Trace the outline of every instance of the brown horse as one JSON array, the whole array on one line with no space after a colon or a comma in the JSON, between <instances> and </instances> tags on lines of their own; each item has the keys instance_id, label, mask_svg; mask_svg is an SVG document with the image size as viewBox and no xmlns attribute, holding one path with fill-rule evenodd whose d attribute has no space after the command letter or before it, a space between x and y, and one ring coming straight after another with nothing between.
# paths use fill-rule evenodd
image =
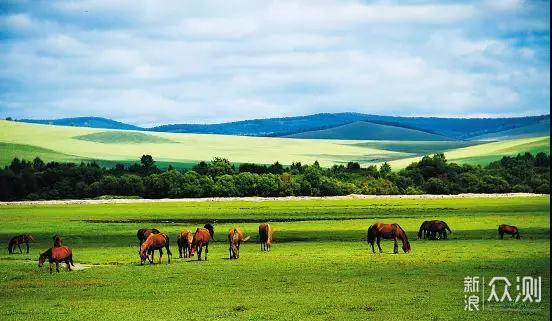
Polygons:
<instances>
[{"instance_id":1,"label":"brown horse","mask_svg":"<svg viewBox=\"0 0 552 321\"><path fill-rule=\"evenodd\" d=\"M197 228L196 231L193 236L191 251L191 257L196 251L198 255L198 261L201 261L201 256L203 247L205 246L205 260L207 261L208 252L208 248L209 242L212 238L211 234L209 230L205 228Z\"/></svg>"},{"instance_id":2,"label":"brown horse","mask_svg":"<svg viewBox=\"0 0 552 321\"><path fill-rule=\"evenodd\" d=\"M430 225L436 220L431 220L433 221L424 221L421 225L419 229L418 235L418 239L425 239L430 237Z\"/></svg>"},{"instance_id":3,"label":"brown horse","mask_svg":"<svg viewBox=\"0 0 552 321\"><path fill-rule=\"evenodd\" d=\"M447 229L449 233L453 233L449 227L446 222L438 220L434 220L436 221L432 221L432 222L429 226L430 239L446 239L448 238L447 233ZM436 237L438 233L439 237Z\"/></svg>"},{"instance_id":4,"label":"brown horse","mask_svg":"<svg viewBox=\"0 0 552 321\"><path fill-rule=\"evenodd\" d=\"M508 234L512 235L512 239L514 236L516 239L520 239L519 229L515 226L504 224L503 224L498 227L498 232L500 236L501 239L503 239L504 234Z\"/></svg>"},{"instance_id":5,"label":"brown horse","mask_svg":"<svg viewBox=\"0 0 552 321\"><path fill-rule=\"evenodd\" d=\"M228 235L228 240L230 245L229 248L230 259L237 259L239 258L239 254L240 248L241 243L246 242L251 237L244 237L243 233L240 229L236 228L231 228Z\"/></svg>"},{"instance_id":6,"label":"brown horse","mask_svg":"<svg viewBox=\"0 0 552 321\"><path fill-rule=\"evenodd\" d=\"M148 238L150 234L159 234L160 232L160 231L154 228L142 228L144 229L139 229L137 232L137 237L139 240L139 246L141 247L144 241Z\"/></svg>"},{"instance_id":7,"label":"brown horse","mask_svg":"<svg viewBox=\"0 0 552 321\"><path fill-rule=\"evenodd\" d=\"M397 241L398 239L402 241L402 248L405 253L409 252L411 248L405 231L397 224L393 224L375 223L368 228L367 235L367 242L371 245L373 253L375 253L374 244L375 239L380 252L383 252L380 245L380 239L394 239L394 253L397 254L398 252L398 245Z\"/></svg>"},{"instance_id":8,"label":"brown horse","mask_svg":"<svg viewBox=\"0 0 552 321\"><path fill-rule=\"evenodd\" d=\"M31 236L33 235L19 235L10 239L8 243L8 250L9 254L13 254L16 246L19 248L20 253L22 253L22 251L20 245L21 244L25 243L26 245L26 252L28 255L29 251L29 242L34 241L36 240Z\"/></svg>"},{"instance_id":9,"label":"brown horse","mask_svg":"<svg viewBox=\"0 0 552 321\"><path fill-rule=\"evenodd\" d=\"M172 255L169 246L169 238L166 234L160 233L150 233L147 239L141 245L139 253L141 261L141 265L143 265L147 258L153 265L154 257L154 251L159 250L160 257L159 258L159 263L161 263L163 252L162 248L165 247L167 253L168 263L170 263L170 259ZM149 254L151 254L151 259L149 255Z\"/></svg>"},{"instance_id":10,"label":"brown horse","mask_svg":"<svg viewBox=\"0 0 552 321\"><path fill-rule=\"evenodd\" d=\"M179 253L179 257L182 258L184 252L184 258L187 258L193 256L192 249L193 237L193 233L188 230L184 230L182 231L181 231L177 238L177 241Z\"/></svg>"},{"instance_id":11,"label":"brown horse","mask_svg":"<svg viewBox=\"0 0 552 321\"><path fill-rule=\"evenodd\" d=\"M53 238L54 243L53 244L54 247L61 247L63 242L63 238L59 235L55 235Z\"/></svg>"},{"instance_id":12,"label":"brown horse","mask_svg":"<svg viewBox=\"0 0 552 321\"><path fill-rule=\"evenodd\" d=\"M42 267L47 258L49 262L49 270L52 274L52 263L56 263L56 271L59 272L59 263L64 261L69 272L71 270L71 266L74 266L72 255L72 251L69 247L65 246L61 246L57 247L53 247L49 249L43 253L39 256L39 261L38 266Z\"/></svg>"},{"instance_id":13,"label":"brown horse","mask_svg":"<svg viewBox=\"0 0 552 321\"><path fill-rule=\"evenodd\" d=\"M266 223L264 223L259 225L259 237L261 245L261 251L270 251L272 242L272 234L273 234L271 225Z\"/></svg>"}]
</instances>

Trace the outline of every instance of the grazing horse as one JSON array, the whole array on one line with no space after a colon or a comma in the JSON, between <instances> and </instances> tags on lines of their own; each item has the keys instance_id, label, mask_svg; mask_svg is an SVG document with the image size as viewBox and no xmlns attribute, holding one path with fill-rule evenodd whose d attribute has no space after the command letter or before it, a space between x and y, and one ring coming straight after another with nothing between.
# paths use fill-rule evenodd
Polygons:
<instances>
[{"instance_id":1,"label":"grazing horse","mask_svg":"<svg viewBox=\"0 0 552 321\"><path fill-rule=\"evenodd\" d=\"M61 247L63 242L63 238L59 235L55 235L53 238L54 243L53 244L54 247Z\"/></svg>"},{"instance_id":2,"label":"grazing horse","mask_svg":"<svg viewBox=\"0 0 552 321\"><path fill-rule=\"evenodd\" d=\"M59 262L65 262L68 271L71 271L71 266L75 267L74 266L72 255L72 251L69 247L65 246L61 246L57 247L53 247L49 249L43 253L39 256L39 261L38 266L42 267L47 258L49 262L49 272L52 273L52 263L56 263L56 271L59 272Z\"/></svg>"},{"instance_id":3,"label":"grazing horse","mask_svg":"<svg viewBox=\"0 0 552 321\"><path fill-rule=\"evenodd\" d=\"M419 229L418 235L418 239L421 239L423 236L423 239L429 238L430 234L430 232L429 228L433 221L424 221L421 225Z\"/></svg>"},{"instance_id":4,"label":"grazing horse","mask_svg":"<svg viewBox=\"0 0 552 321\"><path fill-rule=\"evenodd\" d=\"M374 244L375 239L380 252L383 252L380 245L380 239L394 239L394 253L397 254L398 252L398 246L397 239L401 240L403 245L402 246L403 251L406 253L410 251L410 245L405 231L397 224L393 224L375 223L368 228L367 235L367 242L371 245L373 253L375 253Z\"/></svg>"},{"instance_id":5,"label":"grazing horse","mask_svg":"<svg viewBox=\"0 0 552 321\"><path fill-rule=\"evenodd\" d=\"M30 235L19 235L10 239L8 243L8 250L9 254L13 254L16 246L19 248L20 253L22 253L21 249L20 244L25 243L26 245L26 252L28 255L29 251L29 242L34 241L36 240Z\"/></svg>"},{"instance_id":6,"label":"grazing horse","mask_svg":"<svg viewBox=\"0 0 552 321\"><path fill-rule=\"evenodd\" d=\"M182 231L181 231L177 238L177 241L179 253L179 257L182 258L184 252L184 258L187 258L192 256L193 255L192 251L193 233L188 230L184 230Z\"/></svg>"},{"instance_id":7,"label":"grazing horse","mask_svg":"<svg viewBox=\"0 0 552 321\"><path fill-rule=\"evenodd\" d=\"M162 248L165 247L167 253L168 263L170 263L170 259L172 255L169 246L169 238L166 234L162 233L151 233L148 237L142 244L140 248L139 254L141 259L141 265L143 265L147 258L153 265L154 257L154 251L159 250L160 257L159 258L159 263L161 263L163 252ZM152 254L150 259L149 254Z\"/></svg>"},{"instance_id":8,"label":"grazing horse","mask_svg":"<svg viewBox=\"0 0 552 321\"><path fill-rule=\"evenodd\" d=\"M498 232L500 236L501 239L503 239L504 234L508 234L512 235L512 239L514 236L516 239L520 239L519 229L515 226L504 224L503 224L498 227Z\"/></svg>"},{"instance_id":9,"label":"grazing horse","mask_svg":"<svg viewBox=\"0 0 552 321\"><path fill-rule=\"evenodd\" d=\"M273 234L271 225L266 223L264 223L259 225L259 237L261 245L261 251L270 251L272 242L272 234Z\"/></svg>"},{"instance_id":10,"label":"grazing horse","mask_svg":"<svg viewBox=\"0 0 552 321\"><path fill-rule=\"evenodd\" d=\"M242 242L246 242L251 237L244 237L243 233L240 229L236 228L232 228L229 232L228 237L229 245L230 243L229 249L230 259L238 259L239 257L240 246Z\"/></svg>"},{"instance_id":11,"label":"grazing horse","mask_svg":"<svg viewBox=\"0 0 552 321\"><path fill-rule=\"evenodd\" d=\"M451 230L445 221L436 220L431 222L428 229L430 234L430 239L437 239L437 234L439 235L439 239L447 239L447 229L451 234L452 232Z\"/></svg>"},{"instance_id":12,"label":"grazing horse","mask_svg":"<svg viewBox=\"0 0 552 321\"><path fill-rule=\"evenodd\" d=\"M208 248L209 242L212 238L211 234L209 230L205 228L197 228L196 231L193 236L191 251L191 257L196 251L198 255L198 261L201 261L201 256L203 247L205 246L205 260L207 261Z\"/></svg>"},{"instance_id":13,"label":"grazing horse","mask_svg":"<svg viewBox=\"0 0 552 321\"><path fill-rule=\"evenodd\" d=\"M214 236L214 226L212 224L208 223L204 225L204 228L208 230L210 234L212 242L213 241L215 241Z\"/></svg>"},{"instance_id":14,"label":"grazing horse","mask_svg":"<svg viewBox=\"0 0 552 321\"><path fill-rule=\"evenodd\" d=\"M151 228L142 228L144 229L139 229L137 232L137 237L139 240L139 244L140 248L141 246L145 240L149 237L150 234L159 234L160 232L160 231L154 228L150 229Z\"/></svg>"}]
</instances>

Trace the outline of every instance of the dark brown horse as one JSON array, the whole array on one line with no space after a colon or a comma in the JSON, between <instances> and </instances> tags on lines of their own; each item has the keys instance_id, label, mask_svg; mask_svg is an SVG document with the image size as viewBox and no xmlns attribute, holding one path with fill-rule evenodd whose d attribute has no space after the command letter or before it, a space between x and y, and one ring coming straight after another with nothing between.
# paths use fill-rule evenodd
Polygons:
<instances>
[{"instance_id":1,"label":"dark brown horse","mask_svg":"<svg viewBox=\"0 0 552 321\"><path fill-rule=\"evenodd\" d=\"M266 223L264 223L259 225L259 237L261 245L261 251L270 251L272 242L272 234L273 234L271 225Z\"/></svg>"},{"instance_id":2,"label":"dark brown horse","mask_svg":"<svg viewBox=\"0 0 552 321\"><path fill-rule=\"evenodd\" d=\"M161 263L163 252L162 248L165 247L167 253L168 263L170 263L170 259L172 255L169 246L169 238L166 234L160 233L151 233L148 237L142 244L140 248L139 254L141 259L141 264L142 266L147 258L153 265L154 257L154 251L159 250L160 257L159 258L159 263ZM151 254L151 259L149 255L149 254Z\"/></svg>"},{"instance_id":3,"label":"dark brown horse","mask_svg":"<svg viewBox=\"0 0 552 321\"><path fill-rule=\"evenodd\" d=\"M398 252L398 245L397 240L402 240L402 248L405 253L409 252L411 248L405 231L397 224L375 223L368 228L367 235L367 242L371 245L373 253L375 253L374 244L375 240L381 254L382 250L380 244L381 239L394 239L394 253L397 254Z\"/></svg>"},{"instance_id":4,"label":"dark brown horse","mask_svg":"<svg viewBox=\"0 0 552 321\"><path fill-rule=\"evenodd\" d=\"M424 238L433 239L447 239L447 229L451 234L452 232L446 222L439 220L432 220L430 221L424 221L420 227L418 234L418 239Z\"/></svg>"},{"instance_id":5,"label":"dark brown horse","mask_svg":"<svg viewBox=\"0 0 552 321\"><path fill-rule=\"evenodd\" d=\"M204 225L204 228L208 230L210 234L212 242L213 241L215 241L214 236L214 226L212 224L208 223Z\"/></svg>"},{"instance_id":6,"label":"dark brown horse","mask_svg":"<svg viewBox=\"0 0 552 321\"><path fill-rule=\"evenodd\" d=\"M13 254L16 246L19 248L20 253L22 253L22 251L20 245L21 244L25 243L26 245L26 252L28 255L29 251L29 242L35 241L35 239L31 236L33 235L19 235L10 239L8 243L8 250L9 254Z\"/></svg>"},{"instance_id":7,"label":"dark brown horse","mask_svg":"<svg viewBox=\"0 0 552 321\"><path fill-rule=\"evenodd\" d=\"M198 261L201 261L201 256L203 248L204 246L205 248L205 260L207 260L208 252L208 248L209 242L212 238L211 234L209 230L205 228L197 228L195 233L194 234L192 242L192 251L191 255L193 256L194 253L197 252Z\"/></svg>"},{"instance_id":8,"label":"dark brown horse","mask_svg":"<svg viewBox=\"0 0 552 321\"><path fill-rule=\"evenodd\" d=\"M179 253L179 257L182 258L182 257L187 258L193 256L192 249L193 237L193 233L188 230L184 230L182 231L181 231L177 238L177 242Z\"/></svg>"},{"instance_id":9,"label":"dark brown horse","mask_svg":"<svg viewBox=\"0 0 552 321\"><path fill-rule=\"evenodd\" d=\"M54 247L61 247L63 242L63 238L59 235L55 235L53 238L54 243L53 244Z\"/></svg>"},{"instance_id":10,"label":"dark brown horse","mask_svg":"<svg viewBox=\"0 0 552 321\"><path fill-rule=\"evenodd\" d=\"M498 227L498 232L500 236L501 239L503 239L504 234L507 234L512 235L512 239L514 236L516 239L520 239L519 229L515 226L504 224L503 224Z\"/></svg>"},{"instance_id":11,"label":"dark brown horse","mask_svg":"<svg viewBox=\"0 0 552 321\"><path fill-rule=\"evenodd\" d=\"M141 248L142 243L148 238L150 234L154 233L155 234L159 234L160 232L160 231L154 228L142 228L144 229L139 229L137 232L137 237L139 240L139 245Z\"/></svg>"},{"instance_id":12,"label":"dark brown horse","mask_svg":"<svg viewBox=\"0 0 552 321\"><path fill-rule=\"evenodd\" d=\"M49 262L49 270L52 274L52 263L56 263L56 271L59 272L59 263L65 262L68 271L71 271L71 266L74 266L72 255L72 251L69 247L65 246L61 246L57 247L53 247L49 249L43 253L39 256L39 261L38 266L42 267L47 258Z\"/></svg>"},{"instance_id":13,"label":"dark brown horse","mask_svg":"<svg viewBox=\"0 0 552 321\"><path fill-rule=\"evenodd\" d=\"M241 243L246 242L250 238L249 236L245 237L243 233L240 229L236 228L231 228L228 235L230 260L231 259L237 259L239 258L239 254L240 248Z\"/></svg>"}]
</instances>

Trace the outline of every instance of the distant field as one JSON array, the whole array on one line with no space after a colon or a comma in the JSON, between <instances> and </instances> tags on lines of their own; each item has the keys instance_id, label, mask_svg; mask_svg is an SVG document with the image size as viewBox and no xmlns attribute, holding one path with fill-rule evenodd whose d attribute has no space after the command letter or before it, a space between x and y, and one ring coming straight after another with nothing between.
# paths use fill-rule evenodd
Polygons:
<instances>
[{"instance_id":1,"label":"distant field","mask_svg":"<svg viewBox=\"0 0 552 321\"><path fill-rule=\"evenodd\" d=\"M477 312L464 312L464 276L493 277L542 276L542 303L516 305L507 312L507 320L549 320L550 276L550 197L524 198L406 199L326 200L185 202L130 204L17 205L0 205L0 240L5 243L13 234L32 233L38 241L31 245L31 253L8 255L5 248L0 254L0 294L0 320L9 320L81 320L100 315L106 320L138 319L237 320L503 320L505 311L489 309ZM169 234L173 256L172 264L139 266L136 230L149 225ZM194 259L179 259L175 241L178 231L185 229L193 230L205 222L215 222L215 242L210 245L208 261L198 262ZM366 229L376 221L397 222L406 230L412 246L412 253L392 255L392 241L382 241L383 254L372 254L366 241ZM36 266L38 254L50 247L53 234L62 234L66 245L73 247L75 263L95 265L86 270L50 274ZM421 221L437 218L447 221L453 232L447 241L416 240L416 233ZM234 226L240 226L252 239L243 245L240 260L228 260L227 231ZM271 252L260 252L257 240L258 222L270 221L275 231L275 242ZM497 227L501 222L520 226L522 240L498 240Z\"/></svg>"},{"instance_id":2,"label":"distant field","mask_svg":"<svg viewBox=\"0 0 552 321\"><path fill-rule=\"evenodd\" d=\"M68 127L0 121L0 166L6 165L15 157L30 159L39 156L47 161L85 161L96 160L105 165L113 165L120 162L127 164L137 162L142 154L151 154L160 166L171 164L176 167L188 167L202 160L210 160L215 157L224 157L235 163L251 162L265 164L270 164L276 161L286 165L296 162L311 163L318 160L323 167L355 160L364 166L389 161L394 168L401 168L418 159L421 155L444 151L448 159L456 161L482 163L498 159L505 155L514 155L520 152L530 151L534 152L543 151L549 152L550 141L549 137L529 138L488 143L457 141L380 141L276 138L197 134L186 134L112 130L76 127Z\"/></svg>"}]
</instances>

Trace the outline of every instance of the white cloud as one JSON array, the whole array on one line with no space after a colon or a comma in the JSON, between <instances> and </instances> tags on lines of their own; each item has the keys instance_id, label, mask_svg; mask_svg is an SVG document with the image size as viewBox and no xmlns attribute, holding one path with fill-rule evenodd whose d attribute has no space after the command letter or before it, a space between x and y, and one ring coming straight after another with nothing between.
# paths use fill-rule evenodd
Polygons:
<instances>
[{"instance_id":1,"label":"white cloud","mask_svg":"<svg viewBox=\"0 0 552 321\"><path fill-rule=\"evenodd\" d=\"M187 122L209 122L324 112L356 111L370 113L405 115L505 115L546 112L549 107L549 29L541 26L549 22L549 14L543 16L543 8L523 3L462 3L454 4L426 3L418 4L370 3L326 0L322 1L252 2L248 1L210 1L201 3L144 1L90 1L43 3L0 16L0 24L11 36L0 39L0 79L7 83L0 94L0 111L8 116L40 118L87 115L105 116L142 125Z\"/></svg>"}]
</instances>

